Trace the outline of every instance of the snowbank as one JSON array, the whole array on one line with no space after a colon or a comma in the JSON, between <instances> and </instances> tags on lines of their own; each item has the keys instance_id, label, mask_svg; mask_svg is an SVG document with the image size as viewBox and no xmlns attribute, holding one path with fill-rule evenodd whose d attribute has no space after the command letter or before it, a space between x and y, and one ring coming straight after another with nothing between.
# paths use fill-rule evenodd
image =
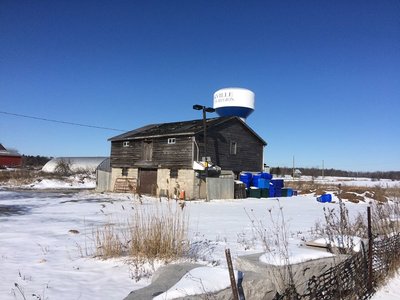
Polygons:
<instances>
[{"instance_id":1,"label":"snowbank","mask_svg":"<svg viewBox=\"0 0 400 300\"><path fill-rule=\"evenodd\" d=\"M66 178L62 180L60 179L44 179L38 180L31 184L22 186L26 188L37 189L91 189L96 187L96 180L94 176L82 175L74 175Z\"/></svg>"}]
</instances>

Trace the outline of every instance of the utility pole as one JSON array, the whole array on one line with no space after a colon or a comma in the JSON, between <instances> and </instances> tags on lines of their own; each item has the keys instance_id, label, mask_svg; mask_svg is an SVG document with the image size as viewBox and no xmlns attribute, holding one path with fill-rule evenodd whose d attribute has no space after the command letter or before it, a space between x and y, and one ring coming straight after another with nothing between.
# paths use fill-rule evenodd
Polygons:
<instances>
[{"instance_id":1,"label":"utility pole","mask_svg":"<svg viewBox=\"0 0 400 300\"><path fill-rule=\"evenodd\" d=\"M206 165L206 178L207 176L208 163L207 156L207 133L206 116L206 111L204 107L202 110L203 125L203 129L204 147L204 153Z\"/></svg>"},{"instance_id":2,"label":"utility pole","mask_svg":"<svg viewBox=\"0 0 400 300\"><path fill-rule=\"evenodd\" d=\"M293 154L293 160L292 173L292 177L294 180L295 170L295 157Z\"/></svg>"},{"instance_id":3,"label":"utility pole","mask_svg":"<svg viewBox=\"0 0 400 300\"><path fill-rule=\"evenodd\" d=\"M204 152L205 162L204 160L205 166L205 177L208 177L208 163L209 163L207 159L207 135L206 112L213 113L211 112L215 112L215 109L210 107L208 107L201 105L196 104L192 106L194 110L202 110L203 128L204 148Z\"/></svg>"},{"instance_id":4,"label":"utility pole","mask_svg":"<svg viewBox=\"0 0 400 300\"><path fill-rule=\"evenodd\" d=\"M324 180L324 160L322 160L322 177Z\"/></svg>"}]
</instances>

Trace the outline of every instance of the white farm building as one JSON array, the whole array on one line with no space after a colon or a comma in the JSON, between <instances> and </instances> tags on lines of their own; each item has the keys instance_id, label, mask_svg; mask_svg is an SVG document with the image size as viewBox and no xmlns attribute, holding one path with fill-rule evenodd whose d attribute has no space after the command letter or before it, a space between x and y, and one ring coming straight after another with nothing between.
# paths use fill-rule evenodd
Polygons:
<instances>
[{"instance_id":1,"label":"white farm building","mask_svg":"<svg viewBox=\"0 0 400 300\"><path fill-rule=\"evenodd\" d=\"M95 172L97 168L102 162L109 157L58 157L52 159L43 166L42 171L51 173L56 172L57 166L61 163L67 163L69 166L71 171L75 172L82 171Z\"/></svg>"}]
</instances>

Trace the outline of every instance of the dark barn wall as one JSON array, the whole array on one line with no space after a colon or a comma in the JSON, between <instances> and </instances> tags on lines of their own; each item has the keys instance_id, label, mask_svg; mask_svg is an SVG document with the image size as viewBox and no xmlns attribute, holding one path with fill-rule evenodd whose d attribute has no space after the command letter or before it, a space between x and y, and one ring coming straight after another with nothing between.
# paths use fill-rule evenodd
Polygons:
<instances>
[{"instance_id":1,"label":"dark barn wall","mask_svg":"<svg viewBox=\"0 0 400 300\"><path fill-rule=\"evenodd\" d=\"M154 141L153 155L153 159L163 168L192 168L192 138L187 136L176 136L178 137L170 136L176 139L176 144L167 144L168 137L160 138Z\"/></svg>"},{"instance_id":2,"label":"dark barn wall","mask_svg":"<svg viewBox=\"0 0 400 300\"><path fill-rule=\"evenodd\" d=\"M129 141L129 147L123 147L123 141L113 141L111 144L111 152L110 161L111 167L133 167L135 162L139 161L142 157L142 141Z\"/></svg>"},{"instance_id":3,"label":"dark barn wall","mask_svg":"<svg viewBox=\"0 0 400 300\"><path fill-rule=\"evenodd\" d=\"M22 165L22 157L18 156L10 156L6 155L8 156L0 156L0 166L7 167L21 167Z\"/></svg>"},{"instance_id":4,"label":"dark barn wall","mask_svg":"<svg viewBox=\"0 0 400 300\"><path fill-rule=\"evenodd\" d=\"M216 164L225 170L231 170L235 172L244 171L261 171L263 164L263 143L242 124L239 122L233 120L211 128L207 133L207 155L211 157L212 162ZM230 154L230 147L231 141L238 143L236 154ZM203 149L204 149L202 141L203 139L201 135L200 135L199 139L201 143L200 148L202 154Z\"/></svg>"},{"instance_id":5,"label":"dark barn wall","mask_svg":"<svg viewBox=\"0 0 400 300\"><path fill-rule=\"evenodd\" d=\"M198 149L192 140L192 136L187 135L175 136L172 133L161 137L134 139L136 140L129 140L129 147L123 147L123 141L113 141L111 144L111 166L114 168L128 167L133 168L157 168L180 169L192 169L193 158L195 161L197 157L197 150L199 150L199 161L204 156L203 131L196 133L195 138ZM225 170L231 170L235 172L246 171L261 171L263 166L263 153L264 145L262 140L257 136L244 124L238 119L234 118L208 128L207 133L207 156L211 157L211 161ZM230 146L232 141L237 143L237 149L236 154L230 154ZM168 138L175 138L176 144L168 144ZM144 155L144 150L148 150L153 149L151 154ZM151 160L146 160L145 157L151 157Z\"/></svg>"},{"instance_id":6,"label":"dark barn wall","mask_svg":"<svg viewBox=\"0 0 400 300\"><path fill-rule=\"evenodd\" d=\"M123 141L113 141L111 147L111 167L145 167L168 168L192 168L192 141L191 137L185 136L173 136L169 136L176 139L176 144L168 144L168 137L163 137L150 139L146 139L146 142L152 144L152 159L149 161L145 161L143 156L144 146L143 147L144 139L130 140L128 147L123 147Z\"/></svg>"}]
</instances>

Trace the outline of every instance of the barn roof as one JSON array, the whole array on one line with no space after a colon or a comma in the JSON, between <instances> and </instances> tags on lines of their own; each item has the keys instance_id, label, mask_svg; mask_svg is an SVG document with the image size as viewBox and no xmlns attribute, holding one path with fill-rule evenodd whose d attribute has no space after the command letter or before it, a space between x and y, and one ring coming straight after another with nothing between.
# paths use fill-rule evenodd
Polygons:
<instances>
[{"instance_id":1,"label":"barn roof","mask_svg":"<svg viewBox=\"0 0 400 300\"><path fill-rule=\"evenodd\" d=\"M153 124L147 125L111 138L108 140L112 142L117 141L132 140L137 139L154 138L167 136L188 135L194 135L203 132L203 119L198 119L198 120ZM208 129L216 126L231 120L234 120L240 122L254 135L265 145L267 144L263 139L244 122L240 118L231 116L227 117L211 118L206 120Z\"/></svg>"},{"instance_id":2,"label":"barn roof","mask_svg":"<svg viewBox=\"0 0 400 300\"><path fill-rule=\"evenodd\" d=\"M6 149L1 143L0 145L0 156L8 156L17 157L21 157L21 155L17 150L13 149Z\"/></svg>"}]
</instances>

